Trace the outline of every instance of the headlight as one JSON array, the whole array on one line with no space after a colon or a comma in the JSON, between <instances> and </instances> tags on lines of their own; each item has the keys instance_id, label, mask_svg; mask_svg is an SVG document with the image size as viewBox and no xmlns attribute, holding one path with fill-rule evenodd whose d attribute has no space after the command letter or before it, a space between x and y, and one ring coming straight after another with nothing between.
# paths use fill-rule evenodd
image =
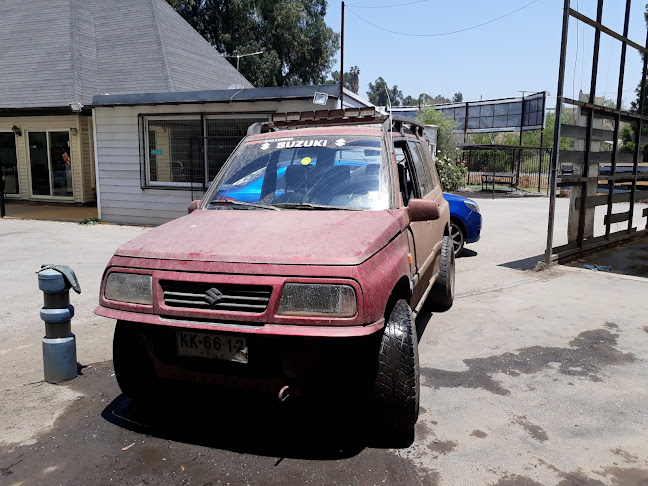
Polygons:
<instances>
[{"instance_id":1,"label":"headlight","mask_svg":"<svg viewBox=\"0 0 648 486\"><path fill-rule=\"evenodd\" d=\"M311 316L352 317L357 313L356 293L353 287L345 285L288 283L284 285L279 304L278 315Z\"/></svg>"},{"instance_id":2,"label":"headlight","mask_svg":"<svg viewBox=\"0 0 648 486\"><path fill-rule=\"evenodd\" d=\"M148 275L125 273L113 272L108 275L104 292L105 298L111 300L130 303L152 305L152 276Z\"/></svg>"},{"instance_id":3,"label":"headlight","mask_svg":"<svg viewBox=\"0 0 648 486\"><path fill-rule=\"evenodd\" d=\"M478 205L473 201L471 200L465 200L464 202L467 207L472 211L476 212L480 212Z\"/></svg>"}]
</instances>

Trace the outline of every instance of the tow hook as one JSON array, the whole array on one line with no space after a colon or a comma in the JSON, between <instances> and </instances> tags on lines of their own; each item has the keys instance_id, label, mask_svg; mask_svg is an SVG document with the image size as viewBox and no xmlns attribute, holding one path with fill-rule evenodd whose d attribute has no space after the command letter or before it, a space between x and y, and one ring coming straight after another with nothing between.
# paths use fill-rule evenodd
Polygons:
<instances>
[{"instance_id":1,"label":"tow hook","mask_svg":"<svg viewBox=\"0 0 648 486\"><path fill-rule=\"evenodd\" d=\"M278 394L278 398L280 402L284 402L289 398L290 394L288 385L282 387L279 392Z\"/></svg>"}]
</instances>

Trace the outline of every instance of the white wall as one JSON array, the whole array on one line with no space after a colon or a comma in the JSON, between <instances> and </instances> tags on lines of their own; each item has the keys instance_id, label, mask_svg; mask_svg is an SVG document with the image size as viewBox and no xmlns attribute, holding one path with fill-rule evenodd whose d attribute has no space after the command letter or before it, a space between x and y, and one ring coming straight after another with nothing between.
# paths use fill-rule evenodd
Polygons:
<instances>
[{"instance_id":1,"label":"white wall","mask_svg":"<svg viewBox=\"0 0 648 486\"><path fill-rule=\"evenodd\" d=\"M310 110L326 108L334 109L335 100L326 107L318 107L309 101L259 102L249 103L168 105L125 107L95 107L97 174L97 186L99 206L99 213L101 221L128 224L157 225L187 214L187 208L191 200L191 190L161 189L142 189L140 179L140 145L138 123L138 114L177 114L198 113L228 115L240 113L266 113ZM201 194L194 192L194 196L199 198Z\"/></svg>"}]
</instances>

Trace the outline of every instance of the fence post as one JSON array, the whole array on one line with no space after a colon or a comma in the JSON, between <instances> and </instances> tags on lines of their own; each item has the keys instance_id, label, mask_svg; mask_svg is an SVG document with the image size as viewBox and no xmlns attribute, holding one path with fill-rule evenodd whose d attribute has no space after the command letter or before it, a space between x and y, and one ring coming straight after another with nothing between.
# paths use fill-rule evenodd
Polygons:
<instances>
[{"instance_id":1,"label":"fence post","mask_svg":"<svg viewBox=\"0 0 648 486\"><path fill-rule=\"evenodd\" d=\"M542 192L541 191L542 168L544 151L541 147L539 150L539 159L538 180L538 193Z\"/></svg>"}]
</instances>

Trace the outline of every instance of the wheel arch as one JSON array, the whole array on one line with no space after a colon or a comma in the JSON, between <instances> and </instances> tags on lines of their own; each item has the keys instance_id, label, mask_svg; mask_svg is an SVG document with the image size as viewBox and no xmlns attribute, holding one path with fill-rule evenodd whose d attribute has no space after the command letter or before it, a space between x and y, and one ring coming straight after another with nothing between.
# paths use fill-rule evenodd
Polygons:
<instances>
[{"instance_id":1,"label":"wheel arch","mask_svg":"<svg viewBox=\"0 0 648 486\"><path fill-rule=\"evenodd\" d=\"M386 320L395 304L399 299L403 299L408 302L410 301L412 294L409 278L403 275L396 283L392 289L390 294L385 308L384 315Z\"/></svg>"}]
</instances>

